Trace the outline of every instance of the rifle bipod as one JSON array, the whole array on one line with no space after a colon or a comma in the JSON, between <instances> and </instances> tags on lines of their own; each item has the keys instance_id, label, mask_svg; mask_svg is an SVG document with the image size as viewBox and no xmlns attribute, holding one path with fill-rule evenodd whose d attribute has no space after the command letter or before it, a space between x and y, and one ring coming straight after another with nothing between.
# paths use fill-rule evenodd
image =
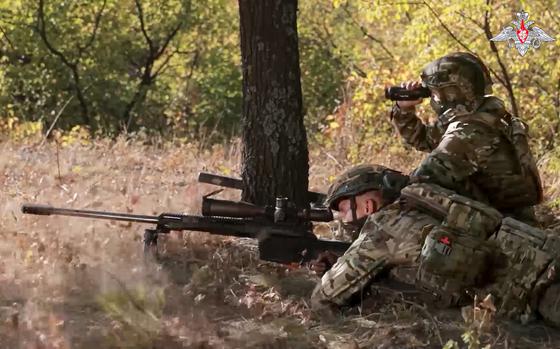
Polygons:
<instances>
[{"instance_id":1,"label":"rifle bipod","mask_svg":"<svg viewBox=\"0 0 560 349\"><path fill-rule=\"evenodd\" d=\"M150 256L156 259L158 258L158 248L157 244L158 240L158 234L168 234L171 230L163 228L158 228L152 229L145 229L144 234L143 243L143 247L144 257Z\"/></svg>"}]
</instances>

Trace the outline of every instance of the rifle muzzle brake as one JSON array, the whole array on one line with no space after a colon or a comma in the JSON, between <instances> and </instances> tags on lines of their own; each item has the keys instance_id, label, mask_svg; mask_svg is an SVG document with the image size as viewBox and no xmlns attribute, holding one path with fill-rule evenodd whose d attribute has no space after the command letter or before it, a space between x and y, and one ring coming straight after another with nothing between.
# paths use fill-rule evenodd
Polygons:
<instances>
[{"instance_id":1,"label":"rifle muzzle brake","mask_svg":"<svg viewBox=\"0 0 560 349\"><path fill-rule=\"evenodd\" d=\"M22 207L22 213L28 214L43 215L50 215L54 208L48 205L41 205L23 204Z\"/></svg>"}]
</instances>

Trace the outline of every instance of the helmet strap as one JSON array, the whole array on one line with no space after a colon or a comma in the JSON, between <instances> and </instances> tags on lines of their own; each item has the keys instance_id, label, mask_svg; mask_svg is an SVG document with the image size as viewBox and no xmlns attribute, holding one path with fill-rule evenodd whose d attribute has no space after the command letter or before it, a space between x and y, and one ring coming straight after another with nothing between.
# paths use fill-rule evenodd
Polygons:
<instances>
[{"instance_id":1,"label":"helmet strap","mask_svg":"<svg viewBox=\"0 0 560 349\"><path fill-rule=\"evenodd\" d=\"M356 197L354 196L353 195L350 199L350 206L352 214L353 221L357 221L357 206Z\"/></svg>"}]
</instances>

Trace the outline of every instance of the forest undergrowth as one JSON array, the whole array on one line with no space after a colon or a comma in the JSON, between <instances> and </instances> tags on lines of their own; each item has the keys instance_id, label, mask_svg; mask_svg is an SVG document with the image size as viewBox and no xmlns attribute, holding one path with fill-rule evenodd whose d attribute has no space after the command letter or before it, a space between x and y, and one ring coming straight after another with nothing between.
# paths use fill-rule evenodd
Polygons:
<instances>
[{"instance_id":1,"label":"forest undergrowth","mask_svg":"<svg viewBox=\"0 0 560 349\"><path fill-rule=\"evenodd\" d=\"M62 207L157 215L163 212L200 214L201 196L218 188L196 182L199 171L240 176L240 147L238 141L205 149L194 143L180 145L169 143L147 145L142 142L120 138L115 141L99 140L85 144L58 145L54 142L22 142L4 141L0 143L0 324L0 348L380 348L501 348L559 348L559 332L540 323L525 327L506 321L494 321L487 308L445 310L432 307L417 299L412 290L396 289L382 282L360 306L345 310L334 318L319 318L310 311L309 295L318 278L305 268L292 268L260 261L253 241L194 232L174 233L160 239L160 260L143 259L142 234L147 225L68 217L22 215L21 203L39 203ZM342 153L331 152L320 147L310 147L310 189L325 192L333 177L351 164ZM364 162L374 162L407 172L420 161L422 154L404 149L401 153L381 152L362 157ZM544 159L541 165L548 203L558 201L560 177L547 169ZM552 226L557 220L558 212L544 205L539 211L542 220ZM221 198L237 200L240 192L228 188L219 194ZM330 238L330 227L325 224L316 227L317 234Z\"/></svg>"}]
</instances>

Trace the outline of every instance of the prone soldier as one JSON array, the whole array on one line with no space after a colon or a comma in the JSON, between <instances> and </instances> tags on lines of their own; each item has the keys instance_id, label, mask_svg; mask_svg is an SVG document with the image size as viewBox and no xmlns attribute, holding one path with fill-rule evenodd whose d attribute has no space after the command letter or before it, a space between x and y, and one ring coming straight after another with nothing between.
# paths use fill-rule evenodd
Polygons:
<instances>
[{"instance_id":1,"label":"prone soldier","mask_svg":"<svg viewBox=\"0 0 560 349\"><path fill-rule=\"evenodd\" d=\"M315 262L314 269L323 275L313 292L311 301L314 308L336 307L350 304L366 290L370 284L394 267L406 265L416 267L416 273L410 282L439 296L442 302L452 305L460 304L465 298L466 290L490 292L496 297L499 314L518 319L525 319L538 315L554 325L560 326L560 281L555 271L560 265L560 238L555 234L538 229L510 217L505 217L498 210L432 183L411 183L407 176L381 166L362 165L352 168L339 176L329 189L326 204L339 213L339 218L347 224L361 227L359 234L347 251L337 259L331 254L326 254Z\"/></svg>"}]
</instances>

